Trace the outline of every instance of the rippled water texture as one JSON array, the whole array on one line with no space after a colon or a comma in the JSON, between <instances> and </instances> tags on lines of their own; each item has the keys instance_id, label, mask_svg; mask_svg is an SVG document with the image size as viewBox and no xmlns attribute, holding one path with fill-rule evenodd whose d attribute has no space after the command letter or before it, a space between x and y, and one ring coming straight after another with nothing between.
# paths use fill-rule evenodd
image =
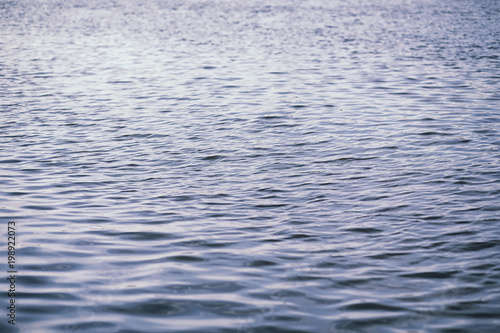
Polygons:
<instances>
[{"instance_id":1,"label":"rippled water texture","mask_svg":"<svg viewBox=\"0 0 500 333\"><path fill-rule=\"evenodd\" d=\"M336 0L200 1L188 0L15 0L0 2L0 216L5 250L7 221L16 221L18 240L17 323L13 331L5 316L7 280L2 278L0 332L183 332L291 333L500 332L500 132L500 2L493 0ZM6 254L2 251L2 276L6 277Z\"/></svg>"}]
</instances>

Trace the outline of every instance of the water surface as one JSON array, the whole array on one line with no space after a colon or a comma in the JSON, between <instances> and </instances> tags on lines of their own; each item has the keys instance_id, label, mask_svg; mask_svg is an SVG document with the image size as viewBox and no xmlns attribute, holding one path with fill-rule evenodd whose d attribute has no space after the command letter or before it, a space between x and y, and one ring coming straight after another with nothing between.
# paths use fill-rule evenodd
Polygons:
<instances>
[{"instance_id":1,"label":"water surface","mask_svg":"<svg viewBox=\"0 0 500 333\"><path fill-rule=\"evenodd\" d=\"M500 173L499 169L500 77L500 3L492 0L261 1L17 0L0 2L0 221L16 221L18 240L17 323L14 330L3 316L1 330L25 332L239 332L371 332L498 332L500 328ZM7 280L1 279L2 290L8 290ZM2 307L9 302L3 291Z\"/></svg>"}]
</instances>

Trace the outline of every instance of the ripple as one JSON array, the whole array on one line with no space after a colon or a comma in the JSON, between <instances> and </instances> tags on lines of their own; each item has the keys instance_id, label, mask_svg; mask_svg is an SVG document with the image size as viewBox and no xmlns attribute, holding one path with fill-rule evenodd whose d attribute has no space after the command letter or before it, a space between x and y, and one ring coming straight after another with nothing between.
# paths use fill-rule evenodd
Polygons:
<instances>
[{"instance_id":1,"label":"ripple","mask_svg":"<svg viewBox=\"0 0 500 333\"><path fill-rule=\"evenodd\" d=\"M452 271L448 272L422 272L407 274L403 274L400 276L407 278L411 278L432 279L446 279L451 278L458 272L456 271Z\"/></svg>"}]
</instances>

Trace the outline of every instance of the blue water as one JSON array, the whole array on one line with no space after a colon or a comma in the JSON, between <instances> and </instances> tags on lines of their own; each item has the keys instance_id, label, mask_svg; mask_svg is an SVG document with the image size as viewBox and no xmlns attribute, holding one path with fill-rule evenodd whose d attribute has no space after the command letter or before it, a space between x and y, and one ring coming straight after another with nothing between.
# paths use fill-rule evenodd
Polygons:
<instances>
[{"instance_id":1,"label":"blue water","mask_svg":"<svg viewBox=\"0 0 500 333\"><path fill-rule=\"evenodd\" d=\"M500 2L493 0L335 0L201 1L187 0L14 0L0 2L0 217L3 249L7 244L7 221L15 221L17 240L16 326L10 325L5 315L8 302L7 253L2 259L0 332L60 332L299 333L500 332Z\"/></svg>"}]
</instances>

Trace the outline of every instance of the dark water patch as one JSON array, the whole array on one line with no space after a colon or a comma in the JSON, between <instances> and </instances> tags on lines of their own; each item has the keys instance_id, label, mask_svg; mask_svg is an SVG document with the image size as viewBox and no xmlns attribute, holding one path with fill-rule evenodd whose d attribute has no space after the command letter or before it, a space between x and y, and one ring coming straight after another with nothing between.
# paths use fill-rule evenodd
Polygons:
<instances>
[{"instance_id":1,"label":"dark water patch","mask_svg":"<svg viewBox=\"0 0 500 333\"><path fill-rule=\"evenodd\" d=\"M500 211L500 206L492 205L486 205L480 208L481 211L492 212Z\"/></svg>"},{"instance_id":2,"label":"dark water patch","mask_svg":"<svg viewBox=\"0 0 500 333\"><path fill-rule=\"evenodd\" d=\"M45 211L54 210L58 208L53 206L49 206L31 205L25 205L27 206L23 206L20 208L32 210L38 210Z\"/></svg>"},{"instance_id":3,"label":"dark water patch","mask_svg":"<svg viewBox=\"0 0 500 333\"><path fill-rule=\"evenodd\" d=\"M283 280L294 282L304 282L309 281L322 280L326 278L322 276L306 275L297 275L289 277L288 277Z\"/></svg>"},{"instance_id":4,"label":"dark water patch","mask_svg":"<svg viewBox=\"0 0 500 333\"><path fill-rule=\"evenodd\" d=\"M188 247L195 246L199 246L209 248L221 248L228 247L232 245L233 245L237 244L233 242L210 242L202 240L194 240L192 241L183 241L178 243L176 243L181 245L182 246Z\"/></svg>"},{"instance_id":5,"label":"dark water patch","mask_svg":"<svg viewBox=\"0 0 500 333\"><path fill-rule=\"evenodd\" d=\"M375 228L364 228L358 227L360 228L355 228L343 229L346 231L361 233L365 233L370 234L383 232L383 230Z\"/></svg>"},{"instance_id":6,"label":"dark water patch","mask_svg":"<svg viewBox=\"0 0 500 333\"><path fill-rule=\"evenodd\" d=\"M377 159L378 157L373 156L371 157L341 157L333 159L326 160L314 161L311 163L347 163L351 162L368 160Z\"/></svg>"},{"instance_id":7,"label":"dark water patch","mask_svg":"<svg viewBox=\"0 0 500 333\"><path fill-rule=\"evenodd\" d=\"M310 332L306 329L302 329L294 327L290 327L287 325L284 326L279 324L263 324L265 325L260 325L252 328L252 330L256 333L264 333L266 332L271 333L308 333ZM270 319L277 320L281 320L282 316L278 316L280 317L274 317ZM289 320L285 320L285 324L289 322ZM288 319L288 316L284 318ZM291 326L294 323L290 323Z\"/></svg>"},{"instance_id":8,"label":"dark water patch","mask_svg":"<svg viewBox=\"0 0 500 333\"><path fill-rule=\"evenodd\" d=\"M265 209L278 208L288 206L288 204L256 204L258 205L254 205L254 207L260 209L264 208Z\"/></svg>"},{"instance_id":9,"label":"dark water patch","mask_svg":"<svg viewBox=\"0 0 500 333\"><path fill-rule=\"evenodd\" d=\"M208 156L201 158L201 160L206 161L210 161L223 159L226 156L218 155L211 155L209 156Z\"/></svg>"},{"instance_id":10,"label":"dark water patch","mask_svg":"<svg viewBox=\"0 0 500 333\"><path fill-rule=\"evenodd\" d=\"M375 259L379 259L383 260L393 258L391 257L407 256L413 254L409 252L385 252L387 253L383 253L374 255L370 255L369 257Z\"/></svg>"},{"instance_id":11,"label":"dark water patch","mask_svg":"<svg viewBox=\"0 0 500 333\"><path fill-rule=\"evenodd\" d=\"M42 299L46 301L77 301L82 299L81 297L77 297L77 296L70 293L50 292L43 292L35 293L25 292L21 292L16 295L21 299ZM26 311L27 309L23 307L23 310ZM21 280L23 283L24 285L24 281Z\"/></svg>"},{"instance_id":12,"label":"dark water patch","mask_svg":"<svg viewBox=\"0 0 500 333\"><path fill-rule=\"evenodd\" d=\"M453 278L456 273L457 275L458 271L449 271L447 272L425 272L413 273L401 274L400 276L405 278L426 279L446 279Z\"/></svg>"},{"instance_id":13,"label":"dark water patch","mask_svg":"<svg viewBox=\"0 0 500 333\"><path fill-rule=\"evenodd\" d=\"M272 243L280 242L283 240L281 239L271 238L269 239L264 239L259 241L263 242L267 242Z\"/></svg>"},{"instance_id":14,"label":"dark water patch","mask_svg":"<svg viewBox=\"0 0 500 333\"><path fill-rule=\"evenodd\" d=\"M406 309L401 307L392 306L384 304L378 303L369 302L365 302L363 303L359 303L347 305L340 308L341 309L345 311L382 311L397 312L401 312L406 311Z\"/></svg>"},{"instance_id":15,"label":"dark water patch","mask_svg":"<svg viewBox=\"0 0 500 333\"><path fill-rule=\"evenodd\" d=\"M205 261L205 259L200 257L184 255L180 255L176 256L172 256L165 259L169 261L180 262L196 262Z\"/></svg>"},{"instance_id":16,"label":"dark water patch","mask_svg":"<svg viewBox=\"0 0 500 333\"><path fill-rule=\"evenodd\" d=\"M330 268L339 266L341 264L334 262L330 262L326 261L328 262L321 262L316 265L319 268Z\"/></svg>"},{"instance_id":17,"label":"dark water patch","mask_svg":"<svg viewBox=\"0 0 500 333\"><path fill-rule=\"evenodd\" d=\"M470 252L480 251L491 248L500 246L500 240L491 240L493 241L472 242L464 244L458 244L451 246L450 247L450 251L459 253Z\"/></svg>"},{"instance_id":18,"label":"dark water patch","mask_svg":"<svg viewBox=\"0 0 500 333\"><path fill-rule=\"evenodd\" d=\"M108 249L106 252L110 254L119 254L117 255L124 254L134 254L144 252L144 251L128 249Z\"/></svg>"},{"instance_id":19,"label":"dark water patch","mask_svg":"<svg viewBox=\"0 0 500 333\"><path fill-rule=\"evenodd\" d=\"M120 239L126 240L141 241L146 241L167 240L174 239L176 236L168 233L154 232L122 232L103 230L98 230L94 231L88 231L87 234L93 234L103 236L111 237L116 237Z\"/></svg>"},{"instance_id":20,"label":"dark water patch","mask_svg":"<svg viewBox=\"0 0 500 333\"><path fill-rule=\"evenodd\" d=\"M192 293L196 291L205 292L203 293L212 292L218 292L229 293L234 292L245 289L248 286L243 283L237 282L212 282L196 285L190 284L188 288L186 285L172 285L168 287L168 290L176 290L177 292Z\"/></svg>"},{"instance_id":21,"label":"dark water patch","mask_svg":"<svg viewBox=\"0 0 500 333\"><path fill-rule=\"evenodd\" d=\"M309 239L315 236L311 235L305 234L293 234L291 235L286 237L286 239Z\"/></svg>"},{"instance_id":22,"label":"dark water patch","mask_svg":"<svg viewBox=\"0 0 500 333\"><path fill-rule=\"evenodd\" d=\"M368 284L375 280L383 280L379 278L380 279L351 279L336 281L336 283L338 286L345 287L353 287L353 288L362 286L366 284Z\"/></svg>"},{"instance_id":23,"label":"dark water patch","mask_svg":"<svg viewBox=\"0 0 500 333\"><path fill-rule=\"evenodd\" d=\"M28 195L31 193L27 192L4 192L5 195L12 196L21 196Z\"/></svg>"},{"instance_id":24,"label":"dark water patch","mask_svg":"<svg viewBox=\"0 0 500 333\"><path fill-rule=\"evenodd\" d=\"M271 193L281 193L286 192L285 190L277 188L260 188L256 191L260 192Z\"/></svg>"},{"instance_id":25,"label":"dark water patch","mask_svg":"<svg viewBox=\"0 0 500 333\"><path fill-rule=\"evenodd\" d=\"M263 116L258 119L266 120L283 119L288 119L288 117L287 116L277 115L271 115L267 116Z\"/></svg>"},{"instance_id":26,"label":"dark water patch","mask_svg":"<svg viewBox=\"0 0 500 333\"><path fill-rule=\"evenodd\" d=\"M54 264L47 264L38 266L30 265L26 265L22 268L26 271L32 271L37 272L35 271L54 272L69 272L76 271L83 267L85 265L74 263L58 263Z\"/></svg>"},{"instance_id":27,"label":"dark water patch","mask_svg":"<svg viewBox=\"0 0 500 333\"><path fill-rule=\"evenodd\" d=\"M388 196L384 196L386 195L382 196L370 196L361 198L360 201L375 201L388 198Z\"/></svg>"},{"instance_id":28,"label":"dark water patch","mask_svg":"<svg viewBox=\"0 0 500 333\"><path fill-rule=\"evenodd\" d=\"M136 139L147 138L164 138L170 136L168 135L162 134L144 133L135 133L133 134L125 134L118 137L117 136L117 140L124 139L131 139L138 138Z\"/></svg>"},{"instance_id":29,"label":"dark water patch","mask_svg":"<svg viewBox=\"0 0 500 333\"><path fill-rule=\"evenodd\" d=\"M111 222L115 220L109 218L103 217L94 217L92 218L85 219L81 222L88 223L93 223L97 224Z\"/></svg>"},{"instance_id":30,"label":"dark water patch","mask_svg":"<svg viewBox=\"0 0 500 333\"><path fill-rule=\"evenodd\" d=\"M410 207L410 206L406 204L401 204L403 205L399 205L390 207L386 207L380 208L375 210L375 212L380 213L384 213L397 211Z\"/></svg>"},{"instance_id":31,"label":"dark water patch","mask_svg":"<svg viewBox=\"0 0 500 333\"><path fill-rule=\"evenodd\" d=\"M254 260L246 264L246 266L251 267L259 267L272 266L276 265L276 263L271 261L265 260Z\"/></svg>"},{"instance_id":32,"label":"dark water patch","mask_svg":"<svg viewBox=\"0 0 500 333\"><path fill-rule=\"evenodd\" d=\"M302 297L306 295L305 293L299 291L291 290L279 290L281 291L277 291L273 292L273 297L276 298L280 299L298 297Z\"/></svg>"},{"instance_id":33,"label":"dark water patch","mask_svg":"<svg viewBox=\"0 0 500 333\"><path fill-rule=\"evenodd\" d=\"M398 331L391 328L396 327L404 327L409 324L416 320L418 321L419 317L409 317L408 315L394 314L391 313L391 315L374 317L368 319L364 318L359 318L355 320L341 319L336 322L335 326L339 331L356 332L363 332L369 329L375 329L388 327L388 332L392 331L396 332Z\"/></svg>"},{"instance_id":34,"label":"dark water patch","mask_svg":"<svg viewBox=\"0 0 500 333\"><path fill-rule=\"evenodd\" d=\"M17 159L2 159L1 161L0 159L0 163L5 164L3 163L7 164L16 163L21 163L24 161Z\"/></svg>"},{"instance_id":35,"label":"dark water patch","mask_svg":"<svg viewBox=\"0 0 500 333\"><path fill-rule=\"evenodd\" d=\"M105 332L116 331L118 325L105 321L79 322L74 322L70 324L65 324L52 326L51 329L62 332L90 332L101 333ZM88 311L91 313L94 311L90 310Z\"/></svg>"},{"instance_id":36,"label":"dark water patch","mask_svg":"<svg viewBox=\"0 0 500 333\"><path fill-rule=\"evenodd\" d=\"M419 133L419 135L426 136L434 136L432 135L441 136L448 136L453 135L452 133L440 132L429 131L427 132L423 132Z\"/></svg>"},{"instance_id":37,"label":"dark water patch","mask_svg":"<svg viewBox=\"0 0 500 333\"><path fill-rule=\"evenodd\" d=\"M54 305L49 307L44 307L29 305L20 305L19 308L19 312L30 314L31 318L35 319L36 318L40 315L49 315L57 313L59 313L62 311L66 311L67 307L62 306L58 305ZM27 319L30 320L30 318Z\"/></svg>"}]
</instances>

